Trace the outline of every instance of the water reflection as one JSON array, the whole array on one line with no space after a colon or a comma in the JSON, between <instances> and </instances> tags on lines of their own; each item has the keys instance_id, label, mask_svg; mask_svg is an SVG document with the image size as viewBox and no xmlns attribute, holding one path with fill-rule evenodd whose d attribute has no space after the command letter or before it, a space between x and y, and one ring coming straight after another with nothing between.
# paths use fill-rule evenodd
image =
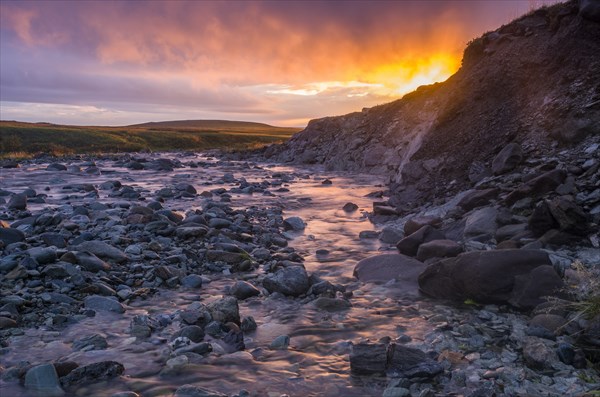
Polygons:
<instances>
[{"instance_id":1,"label":"water reflection","mask_svg":"<svg viewBox=\"0 0 600 397\"><path fill-rule=\"evenodd\" d=\"M271 195L231 193L231 206L235 208L278 206L284 210L284 216L300 216L308 225L303 232L288 233L291 246L304 256L307 270L337 284L344 284L354 295L351 309L335 312L327 312L294 299L254 298L239 302L242 317L254 316L259 328L245 335L246 351L225 355L212 354L196 363L190 363L171 372L163 370L169 351L166 343L178 325L173 324L153 334L149 341L139 342L129 335L129 323L136 314L166 314L172 316L194 301L208 302L224 294L225 289L236 280L220 275L207 275L214 279L197 293L165 290L148 299L134 302L124 315L103 313L70 326L60 333L42 330L28 330L25 335L13 338L10 351L2 358L3 366L11 366L26 360L32 363L71 360L83 364L112 359L124 364L126 372L122 379L88 386L78 391L79 396L105 396L120 390L133 390L145 396L169 395L180 385L190 383L232 394L244 389L257 396L288 394L292 396L352 396L381 395L385 380L355 379L350 376L348 358L351 342L364 338L375 340L385 337L395 338L404 333L419 340L425 329L425 323L416 313L414 299L392 284L384 286L364 285L351 278L356 261L379 252L382 247L377 239L358 239L359 232L375 228L365 216L372 206L372 200L365 195L380 188L382 182L372 176L339 174L313 169L265 165L247 166L236 163L224 163L205 168L176 168L173 172L131 171L115 166L111 160L98 160L97 165L104 172L99 175L63 172L47 173L44 164L30 165L18 170L3 170L0 188L18 192L28 187L47 194L46 203L28 205L31 211L97 201L105 203L120 201L100 189L98 198L79 193L66 193L62 186L85 183L98 185L109 180L117 180L147 192L148 196L160 189L184 181L193 185L198 191L236 187L237 183L226 183L221 180L224 174L231 173L237 178L243 177L249 182L273 181L273 174L286 175L289 182L281 184L290 191L278 191L279 186L270 187ZM71 346L73 340L96 333L106 336L109 347L105 350L73 352ZM192 199L168 200L167 207L183 212L204 206L206 199L198 197ZM290 350L273 352L267 348L273 339L284 333L291 337ZM10 383L1 383L2 395L26 396L25 390ZM341 209L349 201L360 207L352 213ZM185 161L216 162L200 156L188 156ZM322 185L322 176L334 181L331 185Z\"/></svg>"}]
</instances>

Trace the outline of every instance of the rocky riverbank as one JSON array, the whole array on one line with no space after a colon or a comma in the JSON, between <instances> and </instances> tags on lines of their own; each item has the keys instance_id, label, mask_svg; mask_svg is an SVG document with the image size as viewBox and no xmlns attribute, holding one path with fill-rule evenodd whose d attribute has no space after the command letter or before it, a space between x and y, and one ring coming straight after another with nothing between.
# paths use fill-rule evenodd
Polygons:
<instances>
[{"instance_id":1,"label":"rocky riverbank","mask_svg":"<svg viewBox=\"0 0 600 397\"><path fill-rule=\"evenodd\" d=\"M476 189L461 193L441 206L425 205L417 212L402 214L382 201L381 186L316 169L266 167L257 163L221 161L190 155L115 156L28 161L2 170L1 286L2 390L12 395L107 395L122 396L285 395L382 395L389 396L482 395L582 395L599 387L597 371L598 319L587 319L563 301L573 278L600 266L598 243L598 139L593 137L555 158L525 158L513 155L497 159L501 173L482 179ZM549 307L542 298L548 294L557 297ZM530 192L514 201L515 193ZM572 263L581 263L581 269L571 269ZM419 288L438 301L419 294Z\"/></svg>"}]
</instances>

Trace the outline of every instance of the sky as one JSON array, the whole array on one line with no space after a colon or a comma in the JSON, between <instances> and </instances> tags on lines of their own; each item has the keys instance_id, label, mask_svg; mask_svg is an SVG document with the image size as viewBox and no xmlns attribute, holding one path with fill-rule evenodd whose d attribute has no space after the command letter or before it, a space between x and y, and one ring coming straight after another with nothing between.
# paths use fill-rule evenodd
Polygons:
<instances>
[{"instance_id":1,"label":"sky","mask_svg":"<svg viewBox=\"0 0 600 397\"><path fill-rule=\"evenodd\" d=\"M57 1L0 1L0 119L78 125L121 125L164 120L215 119L255 121L284 126L303 126L312 118L343 114L395 100L422 85L445 80L459 68L462 52L467 42L539 6L557 2L540 0L332 1Z\"/></svg>"}]
</instances>

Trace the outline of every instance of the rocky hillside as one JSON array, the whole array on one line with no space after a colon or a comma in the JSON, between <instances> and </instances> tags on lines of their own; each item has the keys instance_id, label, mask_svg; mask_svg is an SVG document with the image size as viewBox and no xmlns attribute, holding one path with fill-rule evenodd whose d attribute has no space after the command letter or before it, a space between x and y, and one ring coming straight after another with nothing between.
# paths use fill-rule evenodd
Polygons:
<instances>
[{"instance_id":1,"label":"rocky hillside","mask_svg":"<svg viewBox=\"0 0 600 397\"><path fill-rule=\"evenodd\" d=\"M330 169L384 173L390 176L393 204L403 210L409 210L418 203L442 201L459 191L470 187L492 173L492 161L508 143L518 144L526 158L541 154L550 155L560 152L565 146L572 147L588 136L600 133L600 20L596 3L584 1L581 8L576 0L537 10L472 41L465 50L460 70L445 82L423 87L397 101L343 116L312 120L305 129L282 146L267 148L265 156L282 161L324 165Z\"/></svg>"}]
</instances>

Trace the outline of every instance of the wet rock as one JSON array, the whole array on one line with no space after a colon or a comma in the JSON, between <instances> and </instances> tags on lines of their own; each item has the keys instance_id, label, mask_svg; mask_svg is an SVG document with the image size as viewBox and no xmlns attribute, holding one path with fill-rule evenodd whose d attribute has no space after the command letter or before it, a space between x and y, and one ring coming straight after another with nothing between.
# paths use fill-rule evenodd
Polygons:
<instances>
[{"instance_id":1,"label":"wet rock","mask_svg":"<svg viewBox=\"0 0 600 397\"><path fill-rule=\"evenodd\" d=\"M218 392L202 387L191 385L183 385L178 388L174 393L173 397L227 397L227 395Z\"/></svg>"},{"instance_id":2,"label":"wet rock","mask_svg":"<svg viewBox=\"0 0 600 397\"><path fill-rule=\"evenodd\" d=\"M479 251L463 253L455 258L444 259L427 267L419 277L419 285L422 292L436 298L461 300L470 299L483 303L506 302L513 297L512 291L515 285L515 277L529 273L536 268L543 265L551 265L550 258L546 252L535 250L508 250ZM551 294L551 291L543 291L543 295Z\"/></svg>"},{"instance_id":3,"label":"wet rock","mask_svg":"<svg viewBox=\"0 0 600 397\"><path fill-rule=\"evenodd\" d=\"M92 335L88 336L78 339L74 341L72 346L74 351L83 350L87 351L90 350L102 350L107 348L108 344L105 337L101 335L97 334Z\"/></svg>"},{"instance_id":4,"label":"wet rock","mask_svg":"<svg viewBox=\"0 0 600 397\"><path fill-rule=\"evenodd\" d=\"M359 206L353 203L349 202L345 204L342 209L346 212L353 212L357 210L358 210Z\"/></svg>"},{"instance_id":5,"label":"wet rock","mask_svg":"<svg viewBox=\"0 0 600 397\"><path fill-rule=\"evenodd\" d=\"M290 341L290 337L287 335L280 335L273 340L269 346L269 349L274 350L287 350L289 346Z\"/></svg>"},{"instance_id":6,"label":"wet rock","mask_svg":"<svg viewBox=\"0 0 600 397\"><path fill-rule=\"evenodd\" d=\"M416 256L417 260L424 262L428 259L433 258L454 257L461 253L463 250L462 246L454 241L450 240L435 240L428 242L424 243L419 246Z\"/></svg>"},{"instance_id":7,"label":"wet rock","mask_svg":"<svg viewBox=\"0 0 600 397\"><path fill-rule=\"evenodd\" d=\"M503 174L512 170L518 166L522 160L523 154L521 147L515 143L510 143L504 147L492 161L492 171L494 175L498 175Z\"/></svg>"},{"instance_id":8,"label":"wet rock","mask_svg":"<svg viewBox=\"0 0 600 397\"><path fill-rule=\"evenodd\" d=\"M357 375L384 375L387 368L387 358L388 360L387 346L382 343L360 343L353 346L349 357L351 372Z\"/></svg>"},{"instance_id":9,"label":"wet rock","mask_svg":"<svg viewBox=\"0 0 600 397\"><path fill-rule=\"evenodd\" d=\"M238 302L236 298L229 296L218 300L211 303L206 306L213 319L222 323L232 322L239 325L240 323L240 318Z\"/></svg>"},{"instance_id":10,"label":"wet rock","mask_svg":"<svg viewBox=\"0 0 600 397\"><path fill-rule=\"evenodd\" d=\"M6 227L0 227L0 241L7 245L11 244L25 241L25 237L24 233L20 230L14 228Z\"/></svg>"},{"instance_id":11,"label":"wet rock","mask_svg":"<svg viewBox=\"0 0 600 397\"><path fill-rule=\"evenodd\" d=\"M244 332L249 332L257 330L257 326L256 322L252 316L247 316L249 317L246 317L242 320L241 329Z\"/></svg>"},{"instance_id":12,"label":"wet rock","mask_svg":"<svg viewBox=\"0 0 600 397\"><path fill-rule=\"evenodd\" d=\"M60 379L62 386L66 388L78 385L85 385L99 382L111 379L122 375L125 369L123 365L114 361L103 361L79 367L75 369L65 376Z\"/></svg>"},{"instance_id":13,"label":"wet rock","mask_svg":"<svg viewBox=\"0 0 600 397\"><path fill-rule=\"evenodd\" d=\"M285 268L279 269L275 273L269 274L264 278L263 283L264 288L271 293L278 292L290 296L298 296L306 293L309 288L309 279L305 269L300 266L293 266Z\"/></svg>"},{"instance_id":14,"label":"wet rock","mask_svg":"<svg viewBox=\"0 0 600 397\"><path fill-rule=\"evenodd\" d=\"M43 364L35 366L28 370L25 376L25 382L24 384L26 388L43 395L52 397L55 396L61 396L65 394L60 385L58 375L53 364Z\"/></svg>"},{"instance_id":15,"label":"wet rock","mask_svg":"<svg viewBox=\"0 0 600 397\"><path fill-rule=\"evenodd\" d=\"M326 311L330 312L334 312L346 310L350 309L352 306L350 302L344 299L325 297L319 297L313 303L316 308Z\"/></svg>"},{"instance_id":16,"label":"wet rock","mask_svg":"<svg viewBox=\"0 0 600 397\"><path fill-rule=\"evenodd\" d=\"M209 227L217 229L221 229L226 228L232 225L232 223L230 220L221 218L213 218L208 221Z\"/></svg>"},{"instance_id":17,"label":"wet rock","mask_svg":"<svg viewBox=\"0 0 600 397\"><path fill-rule=\"evenodd\" d=\"M67 244L66 243L66 238L62 234L56 233L44 233L40 235L40 237L45 244L50 246L54 246L58 248L66 248Z\"/></svg>"},{"instance_id":18,"label":"wet rock","mask_svg":"<svg viewBox=\"0 0 600 397\"><path fill-rule=\"evenodd\" d=\"M204 330L200 327L195 325L189 325L191 326L186 326L182 328L174 334L171 339L173 340L179 337L184 337L188 338L192 342L197 343L201 342L204 338L205 334Z\"/></svg>"},{"instance_id":19,"label":"wet rock","mask_svg":"<svg viewBox=\"0 0 600 397\"><path fill-rule=\"evenodd\" d=\"M10 198L6 207L10 210L17 210L22 211L26 209L27 207L27 198L26 194L21 193L19 194L13 194Z\"/></svg>"},{"instance_id":20,"label":"wet rock","mask_svg":"<svg viewBox=\"0 0 600 397\"><path fill-rule=\"evenodd\" d=\"M250 283L243 281L237 281L232 287L230 292L235 297L240 300L244 300L251 297L260 295L260 291Z\"/></svg>"},{"instance_id":21,"label":"wet rock","mask_svg":"<svg viewBox=\"0 0 600 397\"><path fill-rule=\"evenodd\" d=\"M64 165L59 163L50 163L46 168L47 171L66 171L67 169L68 168Z\"/></svg>"},{"instance_id":22,"label":"wet rock","mask_svg":"<svg viewBox=\"0 0 600 397\"><path fill-rule=\"evenodd\" d=\"M429 225L425 225L417 231L402 239L397 245L398 250L402 254L410 256L416 256L419 246L423 243L435 240L440 240L445 239L444 233L440 231Z\"/></svg>"},{"instance_id":23,"label":"wet rock","mask_svg":"<svg viewBox=\"0 0 600 397\"><path fill-rule=\"evenodd\" d=\"M427 267L422 262L401 254L382 254L366 258L358 262L354 270L354 276L362 282L385 282L394 279L398 280L403 283L405 292L413 291L416 292L418 275Z\"/></svg>"},{"instance_id":24,"label":"wet rock","mask_svg":"<svg viewBox=\"0 0 600 397\"><path fill-rule=\"evenodd\" d=\"M431 378L443 372L443 367L432 359L425 353L418 349L395 344L390 344L388 354L389 360L387 366L387 373L397 377L412 378L416 377L423 378Z\"/></svg>"},{"instance_id":25,"label":"wet rock","mask_svg":"<svg viewBox=\"0 0 600 397\"><path fill-rule=\"evenodd\" d=\"M299 217L291 217L284 219L283 223L284 227L285 230L298 231L304 230L306 226L305 222Z\"/></svg>"},{"instance_id":26,"label":"wet rock","mask_svg":"<svg viewBox=\"0 0 600 397\"><path fill-rule=\"evenodd\" d=\"M125 309L123 305L116 300L103 296L94 295L84 298L84 306L89 309L98 310L109 311L117 313L124 313Z\"/></svg>"},{"instance_id":27,"label":"wet rock","mask_svg":"<svg viewBox=\"0 0 600 397\"><path fill-rule=\"evenodd\" d=\"M379 240L383 242L383 243L396 245L404 237L401 231L395 228L390 226L385 226L381 231L379 235Z\"/></svg>"},{"instance_id":28,"label":"wet rock","mask_svg":"<svg viewBox=\"0 0 600 397\"><path fill-rule=\"evenodd\" d=\"M102 241L95 240L93 241L86 241L75 247L79 251L87 251L97 256L102 259L116 261L114 262L121 263L127 261L128 257L124 252L119 249L108 244Z\"/></svg>"}]
</instances>

